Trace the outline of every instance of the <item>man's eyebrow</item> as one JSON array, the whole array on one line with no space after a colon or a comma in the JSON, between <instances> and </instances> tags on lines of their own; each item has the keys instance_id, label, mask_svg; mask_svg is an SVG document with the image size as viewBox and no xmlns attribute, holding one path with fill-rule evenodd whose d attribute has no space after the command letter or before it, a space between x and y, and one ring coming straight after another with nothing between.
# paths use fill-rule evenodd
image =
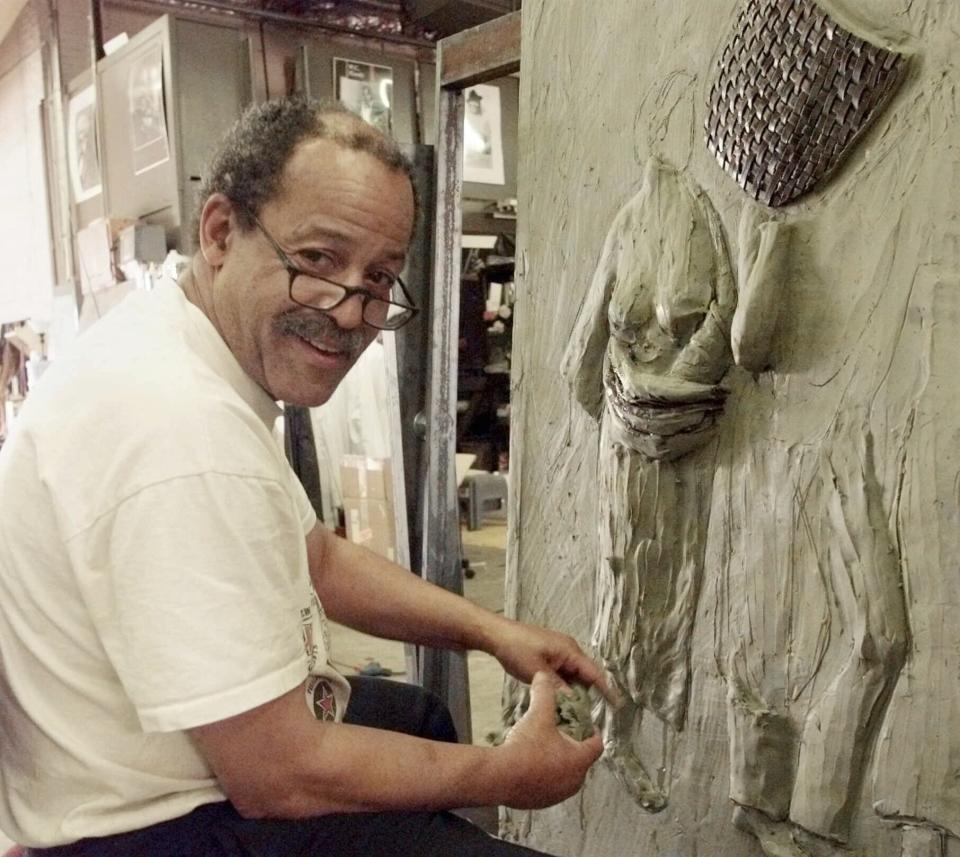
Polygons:
<instances>
[{"instance_id":1,"label":"man's eyebrow","mask_svg":"<svg viewBox=\"0 0 960 857\"><path fill-rule=\"evenodd\" d=\"M290 240L296 241L314 238L323 238L341 246L350 243L352 238L344 232L306 222L293 229L290 235ZM406 252L402 249L385 254L384 259L391 262L406 262Z\"/></svg>"},{"instance_id":2,"label":"man's eyebrow","mask_svg":"<svg viewBox=\"0 0 960 857\"><path fill-rule=\"evenodd\" d=\"M299 240L311 238L325 238L342 244L348 243L350 239L347 234L334 229L318 226L307 222L299 225L292 230L290 236L291 240Z\"/></svg>"}]
</instances>

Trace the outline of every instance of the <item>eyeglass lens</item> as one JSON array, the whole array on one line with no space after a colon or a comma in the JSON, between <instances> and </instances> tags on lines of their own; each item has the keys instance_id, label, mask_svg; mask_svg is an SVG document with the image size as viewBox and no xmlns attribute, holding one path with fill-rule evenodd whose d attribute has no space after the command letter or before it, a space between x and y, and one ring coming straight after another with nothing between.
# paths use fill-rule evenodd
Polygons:
<instances>
[{"instance_id":1,"label":"eyeglass lens","mask_svg":"<svg viewBox=\"0 0 960 857\"><path fill-rule=\"evenodd\" d=\"M297 303L323 310L332 309L342 301L347 293L342 286L304 274L296 274L291 285L291 296ZM393 329L405 323L413 314L410 309L383 299L368 297L364 300L363 311L363 319L369 325L382 329Z\"/></svg>"}]
</instances>

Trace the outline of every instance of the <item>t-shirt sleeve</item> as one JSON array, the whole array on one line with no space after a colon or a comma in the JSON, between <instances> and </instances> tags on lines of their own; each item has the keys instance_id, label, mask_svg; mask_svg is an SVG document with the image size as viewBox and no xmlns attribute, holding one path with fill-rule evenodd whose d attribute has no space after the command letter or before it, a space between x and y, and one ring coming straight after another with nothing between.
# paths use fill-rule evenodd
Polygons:
<instances>
[{"instance_id":1,"label":"t-shirt sleeve","mask_svg":"<svg viewBox=\"0 0 960 857\"><path fill-rule=\"evenodd\" d=\"M290 483L290 490L296 504L297 512L300 518L304 535L308 535L317 523L317 514L302 484L292 468L287 467L287 476Z\"/></svg>"},{"instance_id":2,"label":"t-shirt sleeve","mask_svg":"<svg viewBox=\"0 0 960 857\"><path fill-rule=\"evenodd\" d=\"M68 543L80 587L109 659L146 732L186 729L233 716L285 694L304 680L307 669L301 610L309 609L304 532L299 504L286 486L269 479L214 473L170 479L140 490Z\"/></svg>"}]
</instances>

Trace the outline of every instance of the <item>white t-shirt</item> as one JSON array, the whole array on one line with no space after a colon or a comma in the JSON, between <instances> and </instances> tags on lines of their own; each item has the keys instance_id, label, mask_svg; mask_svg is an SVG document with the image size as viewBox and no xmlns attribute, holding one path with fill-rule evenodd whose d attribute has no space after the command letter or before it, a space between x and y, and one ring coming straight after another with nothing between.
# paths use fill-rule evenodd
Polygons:
<instances>
[{"instance_id":1,"label":"white t-shirt","mask_svg":"<svg viewBox=\"0 0 960 857\"><path fill-rule=\"evenodd\" d=\"M79 339L69 356L53 365L30 396L0 456L0 829L26 846L47 846L144 827L224 797L207 765L183 730L240 713L278 697L306 680L307 703L319 718L342 718L350 687L328 664L325 618L308 576L305 536L317 519L271 430L280 408L242 369L210 322L172 283L151 293L137 291Z\"/></svg>"}]
</instances>

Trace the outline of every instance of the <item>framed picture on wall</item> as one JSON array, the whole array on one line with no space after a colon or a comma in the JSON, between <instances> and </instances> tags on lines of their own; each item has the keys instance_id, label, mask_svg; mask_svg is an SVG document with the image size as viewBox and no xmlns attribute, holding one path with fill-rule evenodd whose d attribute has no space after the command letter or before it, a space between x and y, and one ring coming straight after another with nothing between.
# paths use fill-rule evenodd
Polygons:
<instances>
[{"instance_id":1,"label":"framed picture on wall","mask_svg":"<svg viewBox=\"0 0 960 857\"><path fill-rule=\"evenodd\" d=\"M393 92L393 71L391 67L369 64L341 58L334 58L334 73L335 99L385 134L392 135L392 123L391 108Z\"/></svg>"},{"instance_id":2,"label":"framed picture on wall","mask_svg":"<svg viewBox=\"0 0 960 857\"><path fill-rule=\"evenodd\" d=\"M69 167L74 200L79 203L96 196L101 193L101 180L99 148L96 119L95 87L91 85L81 90L70 98L68 105L68 149Z\"/></svg>"},{"instance_id":3,"label":"framed picture on wall","mask_svg":"<svg viewBox=\"0 0 960 857\"><path fill-rule=\"evenodd\" d=\"M128 83L128 95L134 174L140 174L168 160L169 156L164 97L162 45L156 44L133 62L130 68Z\"/></svg>"},{"instance_id":4,"label":"framed picture on wall","mask_svg":"<svg viewBox=\"0 0 960 857\"><path fill-rule=\"evenodd\" d=\"M463 181L503 185L505 181L504 172L504 157L501 126L500 88L492 85L476 85L465 90L464 139L464 160Z\"/></svg>"}]
</instances>

